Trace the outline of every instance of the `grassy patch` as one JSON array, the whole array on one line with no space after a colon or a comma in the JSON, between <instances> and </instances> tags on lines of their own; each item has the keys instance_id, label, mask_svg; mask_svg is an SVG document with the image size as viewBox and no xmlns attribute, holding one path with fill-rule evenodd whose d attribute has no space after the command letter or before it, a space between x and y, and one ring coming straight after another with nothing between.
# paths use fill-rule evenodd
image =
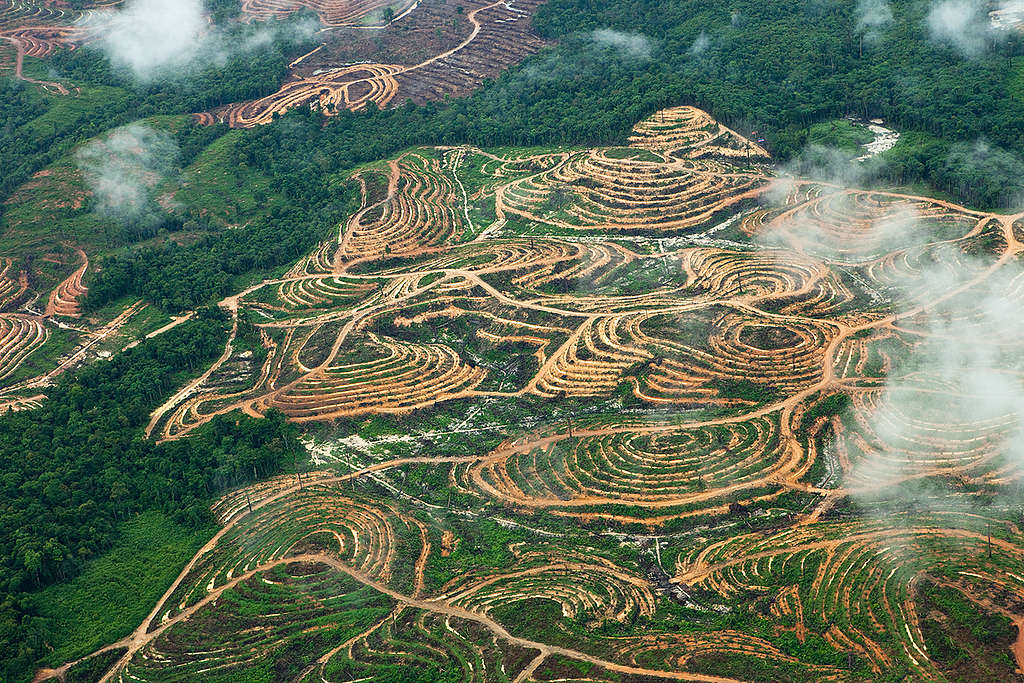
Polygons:
<instances>
[{"instance_id":1,"label":"grassy patch","mask_svg":"<svg viewBox=\"0 0 1024 683\"><path fill-rule=\"evenodd\" d=\"M192 532L158 512L150 511L122 524L120 538L110 551L90 562L82 573L69 583L51 586L32 597L41 616L51 621L52 647L49 663L54 665L85 654L125 635L138 625L187 561L204 542L212 530Z\"/></svg>"},{"instance_id":2,"label":"grassy patch","mask_svg":"<svg viewBox=\"0 0 1024 683\"><path fill-rule=\"evenodd\" d=\"M89 192L73 157L68 155L37 174L13 193L4 207L3 230L0 236L0 249L9 254L43 253L56 249L61 242L70 242L84 247L89 251L109 243L108 228L91 209Z\"/></svg>"},{"instance_id":3,"label":"grassy patch","mask_svg":"<svg viewBox=\"0 0 1024 683\"><path fill-rule=\"evenodd\" d=\"M174 193L174 201L197 212L202 219L223 226L244 224L259 215L267 215L276 207L284 208L287 202L270 179L244 163L242 156L236 149L244 131L232 131L212 143L197 156L195 160L183 173L182 187Z\"/></svg>"},{"instance_id":4,"label":"grassy patch","mask_svg":"<svg viewBox=\"0 0 1024 683\"><path fill-rule=\"evenodd\" d=\"M843 118L814 124L808 130L808 142L830 147L835 147L844 151L853 153L858 151L862 145L866 144L874 139L874 135L866 127L857 125Z\"/></svg>"}]
</instances>

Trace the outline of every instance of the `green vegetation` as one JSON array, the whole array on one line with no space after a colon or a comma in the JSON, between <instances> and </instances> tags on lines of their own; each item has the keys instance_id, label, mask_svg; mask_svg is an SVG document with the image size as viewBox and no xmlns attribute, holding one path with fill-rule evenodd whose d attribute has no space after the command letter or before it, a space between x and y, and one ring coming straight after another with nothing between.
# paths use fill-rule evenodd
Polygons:
<instances>
[{"instance_id":1,"label":"green vegetation","mask_svg":"<svg viewBox=\"0 0 1024 683\"><path fill-rule=\"evenodd\" d=\"M124 648L116 648L88 658L70 668L65 676L65 683L96 683L126 651Z\"/></svg>"},{"instance_id":2,"label":"green vegetation","mask_svg":"<svg viewBox=\"0 0 1024 683\"><path fill-rule=\"evenodd\" d=\"M254 272L265 273L270 269L293 262L313 244L326 237L337 220L337 215L317 217L302 209L292 206L285 210L274 207L267 218L240 230L229 230L203 236L185 245L170 241L123 255L114 255L103 261L103 270L90 281L85 304L87 309L96 309L124 296L144 296L165 311L188 309L212 302L238 289L253 277Z\"/></svg>"},{"instance_id":3,"label":"green vegetation","mask_svg":"<svg viewBox=\"0 0 1024 683\"><path fill-rule=\"evenodd\" d=\"M809 143L822 145L837 148L849 153L856 153L862 145L872 141L875 136L864 126L859 126L845 119L839 119L813 124L808 128L807 139Z\"/></svg>"},{"instance_id":4,"label":"green vegetation","mask_svg":"<svg viewBox=\"0 0 1024 683\"><path fill-rule=\"evenodd\" d=\"M819 419L831 417L841 414L850 404L850 399L849 395L841 393L836 393L825 397L818 401L807 410L804 415L802 421L802 429L806 430Z\"/></svg>"},{"instance_id":5,"label":"green vegetation","mask_svg":"<svg viewBox=\"0 0 1024 683\"><path fill-rule=\"evenodd\" d=\"M190 528L177 523L161 512L150 510L118 525L115 544L106 552L85 564L82 573L69 582L48 587L32 596L32 602L40 618L47 622L49 635L47 641L53 651L48 657L49 662L56 665L91 652L126 635L139 624L185 564L212 533L209 527Z\"/></svg>"},{"instance_id":6,"label":"green vegetation","mask_svg":"<svg viewBox=\"0 0 1024 683\"><path fill-rule=\"evenodd\" d=\"M417 143L544 144L622 142L634 121L662 106L691 101L741 129L757 128L780 159L794 155L810 140L845 146L859 140L849 122L835 121L838 115L882 116L905 132L880 169L883 178L902 185L924 180L953 196L981 205L1003 205L1018 194L1024 172L1014 153L1024 151L1024 143L1006 123L1017 72L1004 70L1005 56L1021 50L1018 37L970 64L933 45L922 31L920 9L907 1L893 4L897 17L880 42L862 55L850 6L836 5L825 12L819 5L710 2L632 3L628 10L619 3L554 0L541 8L535 23L543 34L561 39L559 46L529 60L526 69L513 69L471 97L447 104L338 115L323 126L319 114L298 110L283 118L288 122L238 134L208 150L199 167L246 164L231 180L235 187L194 185L181 193L184 200L211 201L207 216L193 217L183 233L197 239L192 250L161 244L126 266L120 260L93 287L91 306L128 292L156 291L159 303L171 309L192 307L223 295L238 276L281 264L316 242L341 215L329 207L340 202L338 182L349 169ZM11 157L0 196L6 196L34 170L66 153L74 142L116 124L157 111L198 110L260 91L252 85L223 86L247 80L222 72L215 87L198 86L167 101L166 92L134 94L89 51L62 56L57 62L85 86L81 98L59 98L26 91L22 84L5 84L12 124L0 146ZM654 59L629 59L595 48L585 31L606 26L627 30L639 25L661 37ZM276 228L255 226L253 239L205 236L206 223L236 224L264 205L286 217ZM702 31L710 39L708 53L697 59L688 49ZM971 92L971 116L954 92ZM222 254L185 268L209 250ZM253 66L254 73L271 73L270 61ZM293 242L277 250L269 245L284 236ZM25 113L42 105L47 112L35 118ZM728 67L741 54L743 69ZM729 22L733 10L743 21ZM544 73L538 81L523 74Z\"/></svg>"},{"instance_id":7,"label":"green vegetation","mask_svg":"<svg viewBox=\"0 0 1024 683\"><path fill-rule=\"evenodd\" d=\"M959 591L924 580L918 587L918 610L922 616L921 629L929 655L951 680L968 681L1011 680L1016 667L1009 649L1016 637L1016 629L1010 619L1002 615L986 611L967 599Z\"/></svg>"},{"instance_id":8,"label":"green vegetation","mask_svg":"<svg viewBox=\"0 0 1024 683\"><path fill-rule=\"evenodd\" d=\"M65 155L77 144L117 125L124 124L140 117L130 94L120 89L103 86L84 86L77 97L65 97L41 92L35 87L20 81L0 78L0 118L6 122L0 132L0 166L5 170L0 179L0 199L4 200L35 172Z\"/></svg>"},{"instance_id":9,"label":"green vegetation","mask_svg":"<svg viewBox=\"0 0 1024 683\"><path fill-rule=\"evenodd\" d=\"M58 365L58 361L73 350L78 340L78 334L74 330L50 327L48 331L49 336L43 345L26 358L12 374L0 381L0 386L10 386L18 382L47 373Z\"/></svg>"},{"instance_id":10,"label":"green vegetation","mask_svg":"<svg viewBox=\"0 0 1024 683\"><path fill-rule=\"evenodd\" d=\"M861 54L852 7L847 4L739 2L682 0L668 4L643 0L625 5L613 1L553 0L541 8L534 22L544 35L561 40L559 45L512 69L469 98L446 104L339 115L321 130L293 124L263 127L247 136L260 157L256 164L291 182L350 167L356 160L376 160L411 144L470 142L484 146L621 143L635 121L659 108L680 103L694 103L741 130L758 129L776 156L785 159L799 152L808 141L812 125L848 114L883 118L911 135L903 147L923 163L915 164L901 152L882 168L883 176L904 184L920 178L953 189L961 199L976 203L1008 201L1020 180L1000 190L1001 175L961 183L956 167L945 163L954 143L982 138L1016 153L1024 151L1024 141L1010 122L1014 118L1012 70L1005 69L1005 57L1021 51L1021 38L1010 37L998 49L969 62L930 42L923 26L923 8L908 1L894 3L895 20L877 45ZM631 32L638 26L659 39L652 59L631 59L595 46L587 31L605 26ZM703 31L711 44L705 55L696 58L689 49ZM310 115L298 111L283 118L299 121ZM735 24L729 20L733 12L742 19Z\"/></svg>"},{"instance_id":11,"label":"green vegetation","mask_svg":"<svg viewBox=\"0 0 1024 683\"><path fill-rule=\"evenodd\" d=\"M214 140L199 151L192 163L184 169L181 188L174 193L175 202L184 206L189 217L181 227L187 234L204 225L215 225L219 227L243 226L258 217L264 218L272 212L286 208L286 202L271 180L249 167L239 152L238 144L245 132L235 130ZM190 130L205 131L211 128L189 125Z\"/></svg>"},{"instance_id":12,"label":"green vegetation","mask_svg":"<svg viewBox=\"0 0 1024 683\"><path fill-rule=\"evenodd\" d=\"M309 12L299 12L282 21L280 29L256 51L240 50L227 55L223 64L210 64L199 70L185 68L164 74L162 78L140 83L131 73L114 68L104 53L99 48L60 51L51 59L60 77L79 83L116 87L128 92L135 98L137 109L140 115L191 113L242 100L257 98L275 91L288 74L287 66L291 59L310 48L310 42L297 42L289 36L301 35L301 31L294 30L300 23L311 19ZM240 44L254 40L261 29L257 24L232 24L225 34L223 40Z\"/></svg>"},{"instance_id":13,"label":"green vegetation","mask_svg":"<svg viewBox=\"0 0 1024 683\"><path fill-rule=\"evenodd\" d=\"M1007 206L1024 190L1024 134L1017 123L1024 92L1023 38L1014 35L970 63L926 39L920 3L895 1L895 19L876 44L861 45L850 2L550 0L535 18L538 31L560 43L492 81L468 99L323 117L302 107L266 127L245 131L194 125L184 115L274 90L297 46L279 41L266 52L168 83L137 85L91 50L60 53L52 64L83 89L78 97L58 98L21 83L0 81L0 198L4 203L1 246L18 256L59 255L40 267L44 280L57 279L70 262L56 242L67 240L91 250L86 310L108 317L120 302L144 297L154 305L134 333L154 324L161 313L200 308L197 319L112 359L61 379L41 408L0 418L0 640L3 680L24 681L39 661L58 663L115 639L136 624L211 528L208 503L223 490L282 471L300 452L294 427L273 411L261 422L234 414L215 419L188 438L159 445L141 436L152 410L221 352L228 324L218 312L200 309L268 273L281 272L337 230L359 201L350 172L415 144L622 145L634 122L662 106L695 103L745 134L756 130L779 160L796 159L809 142L852 152L870 136L841 116L882 117L905 132L898 146L871 168L876 183L920 184L980 206ZM662 534L667 571L687 569L701 545L756 531L764 545L817 499L757 473L782 439L774 415L740 433L718 426L678 437L665 429L654 442L560 437L503 464L508 483L561 501L580 492L622 494L652 471L642 495L669 493L673 475L687 475L683 492L710 490L717 482L705 470L729 465L722 482L750 482L684 505L595 504L577 508L589 546L563 516L568 505L532 513L473 493L467 463L417 463L351 482L353 498L369 490L411 519L384 539L399 557L388 584L404 592L413 582L420 530L440 549L439 528L415 525L442 521L458 542L425 562L424 589L433 592L460 576L547 561L537 537L563 556L567 548L612 560L636 577L651 534ZM861 584L866 576L889 577L855 598L858 615L835 612L839 629L851 624L880 639L861 606L897 600L912 568L892 573L871 547L854 556L802 550L773 563L755 556L718 583L739 592L723 612L682 606L641 578L634 587L655 594L650 623L631 615L598 625L604 637L712 626L747 633L802 661L842 668L846 656L822 637L832 613L809 588L823 562L838 558L827 574ZM341 419L320 429L367 441L347 448L342 472L389 456L478 455L524 433L635 420L681 422L730 408L655 411L621 381L618 396L579 399L500 396L486 402L459 400L406 414ZM206 676L215 681L293 679L310 660L388 616L392 600L331 571L308 581L280 567L222 594L235 620L221 623L211 609L172 630L184 643L229 642L268 613L296 616L285 639L247 669ZM158 189L170 198L143 227L100 220L89 197L65 201L82 186L73 160L76 146L112 128L145 117L176 139L181 172ZM954 591L924 583L919 597L928 652L956 678L996 679L1013 675L1005 645L1013 632L1005 618L985 613ZM492 374L480 389L518 390L537 368L530 343L487 343L474 334L496 318L480 314L404 327L383 316L371 329L406 342L445 343ZM376 637L417 658L372 667L339 657L326 670L335 680L446 681L475 660L454 654L432 659L447 635L431 618L409 607ZM587 609L568 620L554 600L536 597L495 603L491 614L519 635L571 646L589 626ZM814 680L822 672L785 661L718 652L689 660L690 668L753 680ZM591 289L605 296L640 295L689 281L678 261L636 262ZM706 345L722 311L708 308L645 320L646 331L715 358ZM721 396L763 404L779 400L784 391L756 377L703 383ZM647 55L600 44L592 29L647 32ZM845 411L851 399L836 392L821 398L803 414L802 428ZM793 586L812 635L797 638L793 603L775 623L765 616ZM548 677L604 675L591 665L552 656L539 671ZM58 334L19 373L36 372L68 349L74 335ZM470 196L487 186L486 160L470 159L457 172ZM251 316L239 318L238 351L267 357ZM798 338L765 328L743 338L760 349L789 348ZM530 295L573 292L591 282L570 274L538 285ZM880 378L889 366L888 345L869 345L864 375ZM366 262L357 273L418 265L436 257L431 254ZM558 186L538 213L568 217L570 190ZM623 375L644 383L667 358L632 362ZM81 663L68 678L88 679L108 666L116 652ZM479 231L495 216L493 194L468 207ZM310 344L309 355L325 354L339 330L326 324ZM614 146L609 158L654 161L651 152ZM234 0L210 1L218 24L238 13ZM285 585L298 588L315 617L303 622ZM511 220L508 233L553 235L558 231ZM468 252L456 267L486 264L494 255ZM862 513L840 502L823 524ZM984 252L1002 246L992 230L972 246ZM51 180L32 188L24 183L46 166ZM372 170L370 194L384 192L384 176ZM319 601L326 595L340 616L329 622ZM585 464L563 479L555 467L570 461ZM513 168L516 175L544 170L540 160ZM577 359L593 362L598 352L581 343ZM446 302L469 306L480 287ZM457 622L468 643L490 642ZM811 482L825 471L820 459L804 478ZM849 535L854 526L837 523L827 533ZM682 452L693 457L682 465L663 455ZM586 462L616 456L604 471ZM357 361L373 357L370 347L351 352ZM647 453L642 465L616 454ZM716 237L746 238L734 226ZM802 158L809 170L826 157ZM563 341L552 333L548 354ZM709 605L719 598L694 590Z\"/></svg>"},{"instance_id":14,"label":"green vegetation","mask_svg":"<svg viewBox=\"0 0 1024 683\"><path fill-rule=\"evenodd\" d=\"M756 383L750 380L743 379L739 380L721 379L709 384L717 389L721 396L728 398L736 398L759 403L770 403L781 398L782 394L777 388L769 385Z\"/></svg>"},{"instance_id":15,"label":"green vegetation","mask_svg":"<svg viewBox=\"0 0 1024 683\"><path fill-rule=\"evenodd\" d=\"M194 320L103 363L95 364L62 379L39 409L0 416L0 538L7 551L0 558L0 635L5 655L0 672L5 680L23 680L35 661L47 651L51 624L33 611L32 591L79 576L87 561L107 551L119 537L118 525L145 511L156 511L194 531L206 529L211 522L207 506L211 496L224 489L277 471L293 459L294 429L279 414L263 420L224 418L207 425L198 438L158 445L142 438L141 429L161 399L219 353L226 335L225 322L219 312L205 311Z\"/></svg>"},{"instance_id":16,"label":"green vegetation","mask_svg":"<svg viewBox=\"0 0 1024 683\"><path fill-rule=\"evenodd\" d=\"M491 613L492 617L508 629L511 634L538 642L569 645L574 640L563 622L562 606L557 602L547 598L527 598L503 603L495 607Z\"/></svg>"},{"instance_id":17,"label":"green vegetation","mask_svg":"<svg viewBox=\"0 0 1024 683\"><path fill-rule=\"evenodd\" d=\"M698 654L688 661L688 670L703 672L714 671L718 675L735 679L760 683L773 683L784 680L794 683L811 683L820 679L820 674L800 664L766 660L757 656L734 653L715 653L711 654Z\"/></svg>"}]
</instances>

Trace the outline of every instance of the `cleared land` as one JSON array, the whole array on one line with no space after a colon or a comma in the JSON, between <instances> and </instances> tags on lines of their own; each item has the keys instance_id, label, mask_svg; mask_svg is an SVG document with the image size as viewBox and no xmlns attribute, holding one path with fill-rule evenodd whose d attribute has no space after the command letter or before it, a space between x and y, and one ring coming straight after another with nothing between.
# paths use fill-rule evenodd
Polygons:
<instances>
[{"instance_id":1,"label":"cleared land","mask_svg":"<svg viewBox=\"0 0 1024 683\"><path fill-rule=\"evenodd\" d=\"M903 674L922 680L953 678L967 666L950 647L970 653L970 670L1004 678L1024 669L1017 629L1024 619L1024 535L1009 509L979 503L993 488L1020 481L1020 464L1004 451L1017 419L952 414L960 387L913 368L894 389L885 380L930 334L929 315L997 334L969 303L985 284L1006 282L1006 297L1020 297L1016 266L1023 251L1021 216L983 213L925 197L774 178L764 150L691 108L678 108L641 122L628 148L577 150L415 149L356 171L362 204L337 232L280 278L260 283L221 302L234 317L256 322L263 352L236 349L233 334L218 362L152 414L150 436L179 439L220 413L279 410L323 435L340 419L345 439L310 442L317 469L232 492L213 507L221 530L196 554L135 631L98 652L115 663L102 680L229 680L243 671L280 680L363 680L437 672L472 681L617 680L863 680ZM882 515L850 510L879 487L909 482L954 481L928 508L882 501ZM916 292L926 268L968 272L941 291ZM899 409L893 391L927 394L914 413ZM960 626L968 609L984 616L991 632ZM1019 349L1021 338L1003 334L1005 349ZM956 647L938 639L942 632L960 633Z\"/></svg>"},{"instance_id":2,"label":"cleared land","mask_svg":"<svg viewBox=\"0 0 1024 683\"><path fill-rule=\"evenodd\" d=\"M314 12L321 26L316 35L322 41L314 50L299 56L289 65L291 75L278 91L261 98L194 114L201 123L224 121L237 128L270 123L276 116L296 107L312 107L330 115L343 109L358 110L372 103L380 107L463 96L545 45L531 29L530 20L541 0L471 0L457 3L444 0L243 0L238 20L244 22L273 22L303 11ZM57 48L75 49L96 39L120 0L96 0L78 11L48 0L0 0L0 73L5 72L59 94L70 95L75 86L29 78L22 71L24 57L46 58Z\"/></svg>"},{"instance_id":3,"label":"cleared land","mask_svg":"<svg viewBox=\"0 0 1024 683\"><path fill-rule=\"evenodd\" d=\"M364 6L350 3L335 3L334 12L318 6L332 3L300 3L307 7L315 5L325 27L321 33L323 44L292 62L292 78L277 92L260 99L229 106L198 116L204 122L224 121L239 128L270 123L275 116L298 107L312 107L329 115L342 110L361 110L370 103L382 108L411 100L418 103L465 95L545 44L531 31L530 18L540 3L536 0L500 0L493 2L448 3L438 0L420 0L407 6L393 6L386 15L381 13L388 3L368 3ZM266 15L254 9L271 3L245 3L244 8L258 18ZM388 63L379 62L386 55L396 61ZM285 2L282 6L297 7L299 2Z\"/></svg>"}]
</instances>

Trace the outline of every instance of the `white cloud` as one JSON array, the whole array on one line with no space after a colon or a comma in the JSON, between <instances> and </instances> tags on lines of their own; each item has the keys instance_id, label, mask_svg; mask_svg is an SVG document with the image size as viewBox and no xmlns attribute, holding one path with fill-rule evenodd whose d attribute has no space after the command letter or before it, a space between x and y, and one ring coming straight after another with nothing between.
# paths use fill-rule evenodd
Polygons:
<instances>
[{"instance_id":1,"label":"white cloud","mask_svg":"<svg viewBox=\"0 0 1024 683\"><path fill-rule=\"evenodd\" d=\"M294 41L310 37L319 27L315 21L281 23L275 22L252 28L239 35L226 35L224 31L211 25L201 0L128 0L121 8L92 13L87 20L90 26L98 35L98 45L107 55L115 67L127 69L140 81L149 81L178 76L184 71L224 64L231 55L248 53L267 47L277 36Z\"/></svg>"},{"instance_id":2,"label":"white cloud","mask_svg":"<svg viewBox=\"0 0 1024 683\"><path fill-rule=\"evenodd\" d=\"M986 5L980 0L943 0L932 5L927 16L926 21L930 36L933 40L956 50L966 57L974 58L985 52L994 37L990 22L986 13Z\"/></svg>"},{"instance_id":3,"label":"white cloud","mask_svg":"<svg viewBox=\"0 0 1024 683\"><path fill-rule=\"evenodd\" d=\"M703 30L694 41L688 51L690 55L700 56L707 52L711 45L711 41L708 35Z\"/></svg>"},{"instance_id":4,"label":"white cloud","mask_svg":"<svg viewBox=\"0 0 1024 683\"><path fill-rule=\"evenodd\" d=\"M165 69L180 67L195 59L203 43L204 33L210 29L204 17L201 0L132 0L120 10L112 13L100 39L101 46L115 66L129 68L138 79L147 80Z\"/></svg>"},{"instance_id":5,"label":"white cloud","mask_svg":"<svg viewBox=\"0 0 1024 683\"><path fill-rule=\"evenodd\" d=\"M605 28L594 30L591 35L594 42L601 46L614 48L623 56L628 58L646 60L650 58L652 50L651 41L645 36L639 33L625 32Z\"/></svg>"},{"instance_id":6,"label":"white cloud","mask_svg":"<svg viewBox=\"0 0 1024 683\"><path fill-rule=\"evenodd\" d=\"M859 0L855 13L856 19L856 32L863 34L866 41L873 42L879 38L883 28L892 22L893 16L888 0Z\"/></svg>"},{"instance_id":7,"label":"white cloud","mask_svg":"<svg viewBox=\"0 0 1024 683\"><path fill-rule=\"evenodd\" d=\"M168 133L140 124L129 124L83 146L76 154L76 161L95 199L97 213L124 223L139 222L154 212L152 191L166 179L178 172L179 147Z\"/></svg>"}]
</instances>

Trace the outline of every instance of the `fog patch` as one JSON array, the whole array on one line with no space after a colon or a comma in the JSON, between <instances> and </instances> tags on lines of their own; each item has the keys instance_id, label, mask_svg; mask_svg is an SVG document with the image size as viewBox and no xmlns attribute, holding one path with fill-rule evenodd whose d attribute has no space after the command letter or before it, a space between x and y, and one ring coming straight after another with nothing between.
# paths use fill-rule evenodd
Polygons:
<instances>
[{"instance_id":1,"label":"fog patch","mask_svg":"<svg viewBox=\"0 0 1024 683\"><path fill-rule=\"evenodd\" d=\"M601 29L590 32L576 34L565 39L566 44L573 44L571 58L557 49L540 53L526 61L514 75L516 84L525 88L532 88L539 83L550 84L603 74L609 65L616 64L629 68L639 67L650 60L659 47L658 42L641 34L615 31L610 29Z\"/></svg>"},{"instance_id":2,"label":"fog patch","mask_svg":"<svg viewBox=\"0 0 1024 683\"><path fill-rule=\"evenodd\" d=\"M913 318L924 327L925 335L887 379L883 395L869 422L872 431L877 434L883 445L925 444L944 439L982 439L988 448L1006 455L1017 469L1024 467L1024 388L1021 378L1020 340L1024 334L1024 308L1019 296L1024 278L1024 270L1014 264L1004 266L994 273L985 273L991 265L980 261L965 261L961 255L953 267L939 265L947 259L939 258L935 267L924 269L907 278L902 308L910 311L925 308ZM854 467L854 479L882 488L906 484L906 479L921 473L919 467L900 467L895 459L867 458ZM967 289L954 306L935 304L937 297ZM968 309L963 308L964 296L970 302ZM945 455L935 450L935 457ZM941 383L942 391L934 390Z\"/></svg>"},{"instance_id":3,"label":"fog patch","mask_svg":"<svg viewBox=\"0 0 1024 683\"><path fill-rule=\"evenodd\" d=\"M1024 0L1006 0L989 13L990 23L994 29L1001 30L1019 30L1024 22Z\"/></svg>"},{"instance_id":4,"label":"fog patch","mask_svg":"<svg viewBox=\"0 0 1024 683\"><path fill-rule=\"evenodd\" d=\"M76 152L76 162L94 198L96 212L102 217L113 220L124 226L136 227L144 231L160 222L162 213L154 197L154 191L167 180L178 175L179 148L171 135L142 124L130 124L111 132L103 138L91 141Z\"/></svg>"},{"instance_id":5,"label":"fog patch","mask_svg":"<svg viewBox=\"0 0 1024 683\"><path fill-rule=\"evenodd\" d=\"M811 257L845 265L859 264L895 250L919 243L926 238L919 214L910 201L892 201L881 214L849 226L834 225L817 218L814 211L799 211L762 229L755 237L755 242L766 248L794 250ZM861 189L869 192L877 180L881 162L873 158L856 164L848 151L811 143L795 158L779 168L779 175L772 180L762 197L762 202L769 207L787 207L792 196L808 186L813 186L816 196L829 207L829 214L857 216L860 212L858 194L849 191ZM846 233L856 225L856 238Z\"/></svg>"},{"instance_id":6,"label":"fog patch","mask_svg":"<svg viewBox=\"0 0 1024 683\"><path fill-rule=\"evenodd\" d=\"M212 25L201 0L129 0L121 8L92 12L83 20L91 31L98 36L96 44L116 68L130 72L135 79L144 82L179 77L183 72L223 66L230 57L247 54L265 48L277 38L293 42L309 38L320 26L315 20L268 22L239 28L236 34Z\"/></svg>"},{"instance_id":7,"label":"fog patch","mask_svg":"<svg viewBox=\"0 0 1024 683\"><path fill-rule=\"evenodd\" d=\"M688 54L695 56L701 56L707 53L711 46L711 40L705 31L701 31L688 50Z\"/></svg>"},{"instance_id":8,"label":"fog patch","mask_svg":"<svg viewBox=\"0 0 1024 683\"><path fill-rule=\"evenodd\" d=\"M783 166L781 170L782 179L788 176L814 179L843 188L864 187L877 176L878 164L870 162L857 164L851 163L852 157L848 151L813 143L808 145L795 157Z\"/></svg>"},{"instance_id":9,"label":"fog patch","mask_svg":"<svg viewBox=\"0 0 1024 683\"><path fill-rule=\"evenodd\" d=\"M856 19L855 28L857 33L862 35L866 43L873 44L879 40L882 30L893 21L893 15L888 0L859 0L855 12Z\"/></svg>"},{"instance_id":10,"label":"fog patch","mask_svg":"<svg viewBox=\"0 0 1024 683\"><path fill-rule=\"evenodd\" d=\"M640 33L622 32L607 28L593 30L591 34L593 42L600 47L612 48L626 58L646 61L650 59L653 47L650 39Z\"/></svg>"},{"instance_id":11,"label":"fog patch","mask_svg":"<svg viewBox=\"0 0 1024 683\"><path fill-rule=\"evenodd\" d=\"M967 58L976 58L983 54L994 40L996 35L992 29L991 24L986 12L987 6L980 0L944 0L932 4L926 18L926 24L931 39L940 44L955 50Z\"/></svg>"}]
</instances>

